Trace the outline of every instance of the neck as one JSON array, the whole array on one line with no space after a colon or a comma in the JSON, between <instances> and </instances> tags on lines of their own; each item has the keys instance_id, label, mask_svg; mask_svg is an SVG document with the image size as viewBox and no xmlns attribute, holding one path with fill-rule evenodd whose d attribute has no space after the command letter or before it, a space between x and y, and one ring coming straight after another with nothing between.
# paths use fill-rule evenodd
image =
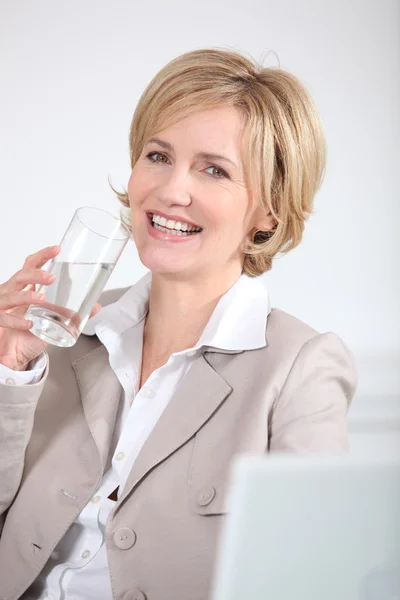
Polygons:
<instances>
[{"instance_id":1,"label":"neck","mask_svg":"<svg viewBox=\"0 0 400 600\"><path fill-rule=\"evenodd\" d=\"M167 275L153 274L149 300L149 311L146 321L144 333L144 343L147 351L156 357L165 357L177 352L194 346L200 337L219 300L234 284L240 277L241 271L236 269L222 277L219 272L216 277L199 278L195 281L172 278Z\"/></svg>"}]
</instances>

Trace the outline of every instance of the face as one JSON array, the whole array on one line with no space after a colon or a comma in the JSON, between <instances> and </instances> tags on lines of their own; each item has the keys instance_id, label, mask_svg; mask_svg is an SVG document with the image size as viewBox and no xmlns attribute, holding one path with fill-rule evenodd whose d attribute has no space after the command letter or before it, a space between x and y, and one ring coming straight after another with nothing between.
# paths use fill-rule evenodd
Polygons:
<instances>
[{"instance_id":1,"label":"face","mask_svg":"<svg viewBox=\"0 0 400 600\"><path fill-rule=\"evenodd\" d=\"M232 271L241 272L243 260L242 244L253 227L266 228L258 209L251 208L242 161L242 135L243 123L240 113L232 107L222 107L196 113L157 133L148 140L131 174L128 189L131 207L132 232L142 263L154 273L173 275L185 278L223 276Z\"/></svg>"}]
</instances>

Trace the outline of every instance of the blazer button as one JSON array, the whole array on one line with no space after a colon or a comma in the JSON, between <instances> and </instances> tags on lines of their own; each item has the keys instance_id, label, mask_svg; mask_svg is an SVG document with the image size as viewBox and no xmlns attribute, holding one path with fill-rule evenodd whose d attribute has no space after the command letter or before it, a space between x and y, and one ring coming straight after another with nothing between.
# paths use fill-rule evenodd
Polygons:
<instances>
[{"instance_id":1,"label":"blazer button","mask_svg":"<svg viewBox=\"0 0 400 600\"><path fill-rule=\"evenodd\" d=\"M136 541L136 536L135 532L128 528L123 527L116 530L113 536L113 540L115 544L119 549L124 550L130 549L134 545ZM132 600L136 600L134 597Z\"/></svg>"},{"instance_id":2,"label":"blazer button","mask_svg":"<svg viewBox=\"0 0 400 600\"><path fill-rule=\"evenodd\" d=\"M147 600L145 594L141 591L138 589L134 590L132 590L128 592L123 596L122 600Z\"/></svg>"},{"instance_id":3,"label":"blazer button","mask_svg":"<svg viewBox=\"0 0 400 600\"><path fill-rule=\"evenodd\" d=\"M211 487L206 487L200 490L197 495L196 497L196 501L199 506L204 507L210 504L213 500L216 494L216 491L214 487L210 486Z\"/></svg>"}]
</instances>

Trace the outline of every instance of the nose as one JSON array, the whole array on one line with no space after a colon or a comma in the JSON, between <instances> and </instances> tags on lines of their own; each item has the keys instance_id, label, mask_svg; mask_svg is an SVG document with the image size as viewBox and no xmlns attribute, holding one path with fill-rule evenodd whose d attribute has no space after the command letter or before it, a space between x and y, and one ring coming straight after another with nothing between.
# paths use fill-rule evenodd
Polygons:
<instances>
[{"instance_id":1,"label":"nose","mask_svg":"<svg viewBox=\"0 0 400 600\"><path fill-rule=\"evenodd\" d=\"M191 196L188 188L189 184L188 178L185 171L172 168L166 177L160 184L157 189L156 195L158 200L166 206L170 207L174 205L185 206L189 206L191 202Z\"/></svg>"}]
</instances>

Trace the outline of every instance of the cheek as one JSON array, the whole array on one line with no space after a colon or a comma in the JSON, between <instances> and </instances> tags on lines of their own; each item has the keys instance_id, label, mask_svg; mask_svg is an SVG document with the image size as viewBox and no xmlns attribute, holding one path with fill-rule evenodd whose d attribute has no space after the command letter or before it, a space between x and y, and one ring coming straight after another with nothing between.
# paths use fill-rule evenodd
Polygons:
<instances>
[{"instance_id":1,"label":"cheek","mask_svg":"<svg viewBox=\"0 0 400 600\"><path fill-rule=\"evenodd\" d=\"M152 187L152 183L151 178L145 176L145 174L141 172L141 170L135 167L132 172L128 184L128 192L132 208L141 204L151 192Z\"/></svg>"},{"instance_id":2,"label":"cheek","mask_svg":"<svg viewBox=\"0 0 400 600\"><path fill-rule=\"evenodd\" d=\"M226 235L241 235L246 225L248 203L246 198L242 198L239 194L237 195L229 193L225 194L220 194L209 195L208 200L203 206L205 216L207 221Z\"/></svg>"}]
</instances>

